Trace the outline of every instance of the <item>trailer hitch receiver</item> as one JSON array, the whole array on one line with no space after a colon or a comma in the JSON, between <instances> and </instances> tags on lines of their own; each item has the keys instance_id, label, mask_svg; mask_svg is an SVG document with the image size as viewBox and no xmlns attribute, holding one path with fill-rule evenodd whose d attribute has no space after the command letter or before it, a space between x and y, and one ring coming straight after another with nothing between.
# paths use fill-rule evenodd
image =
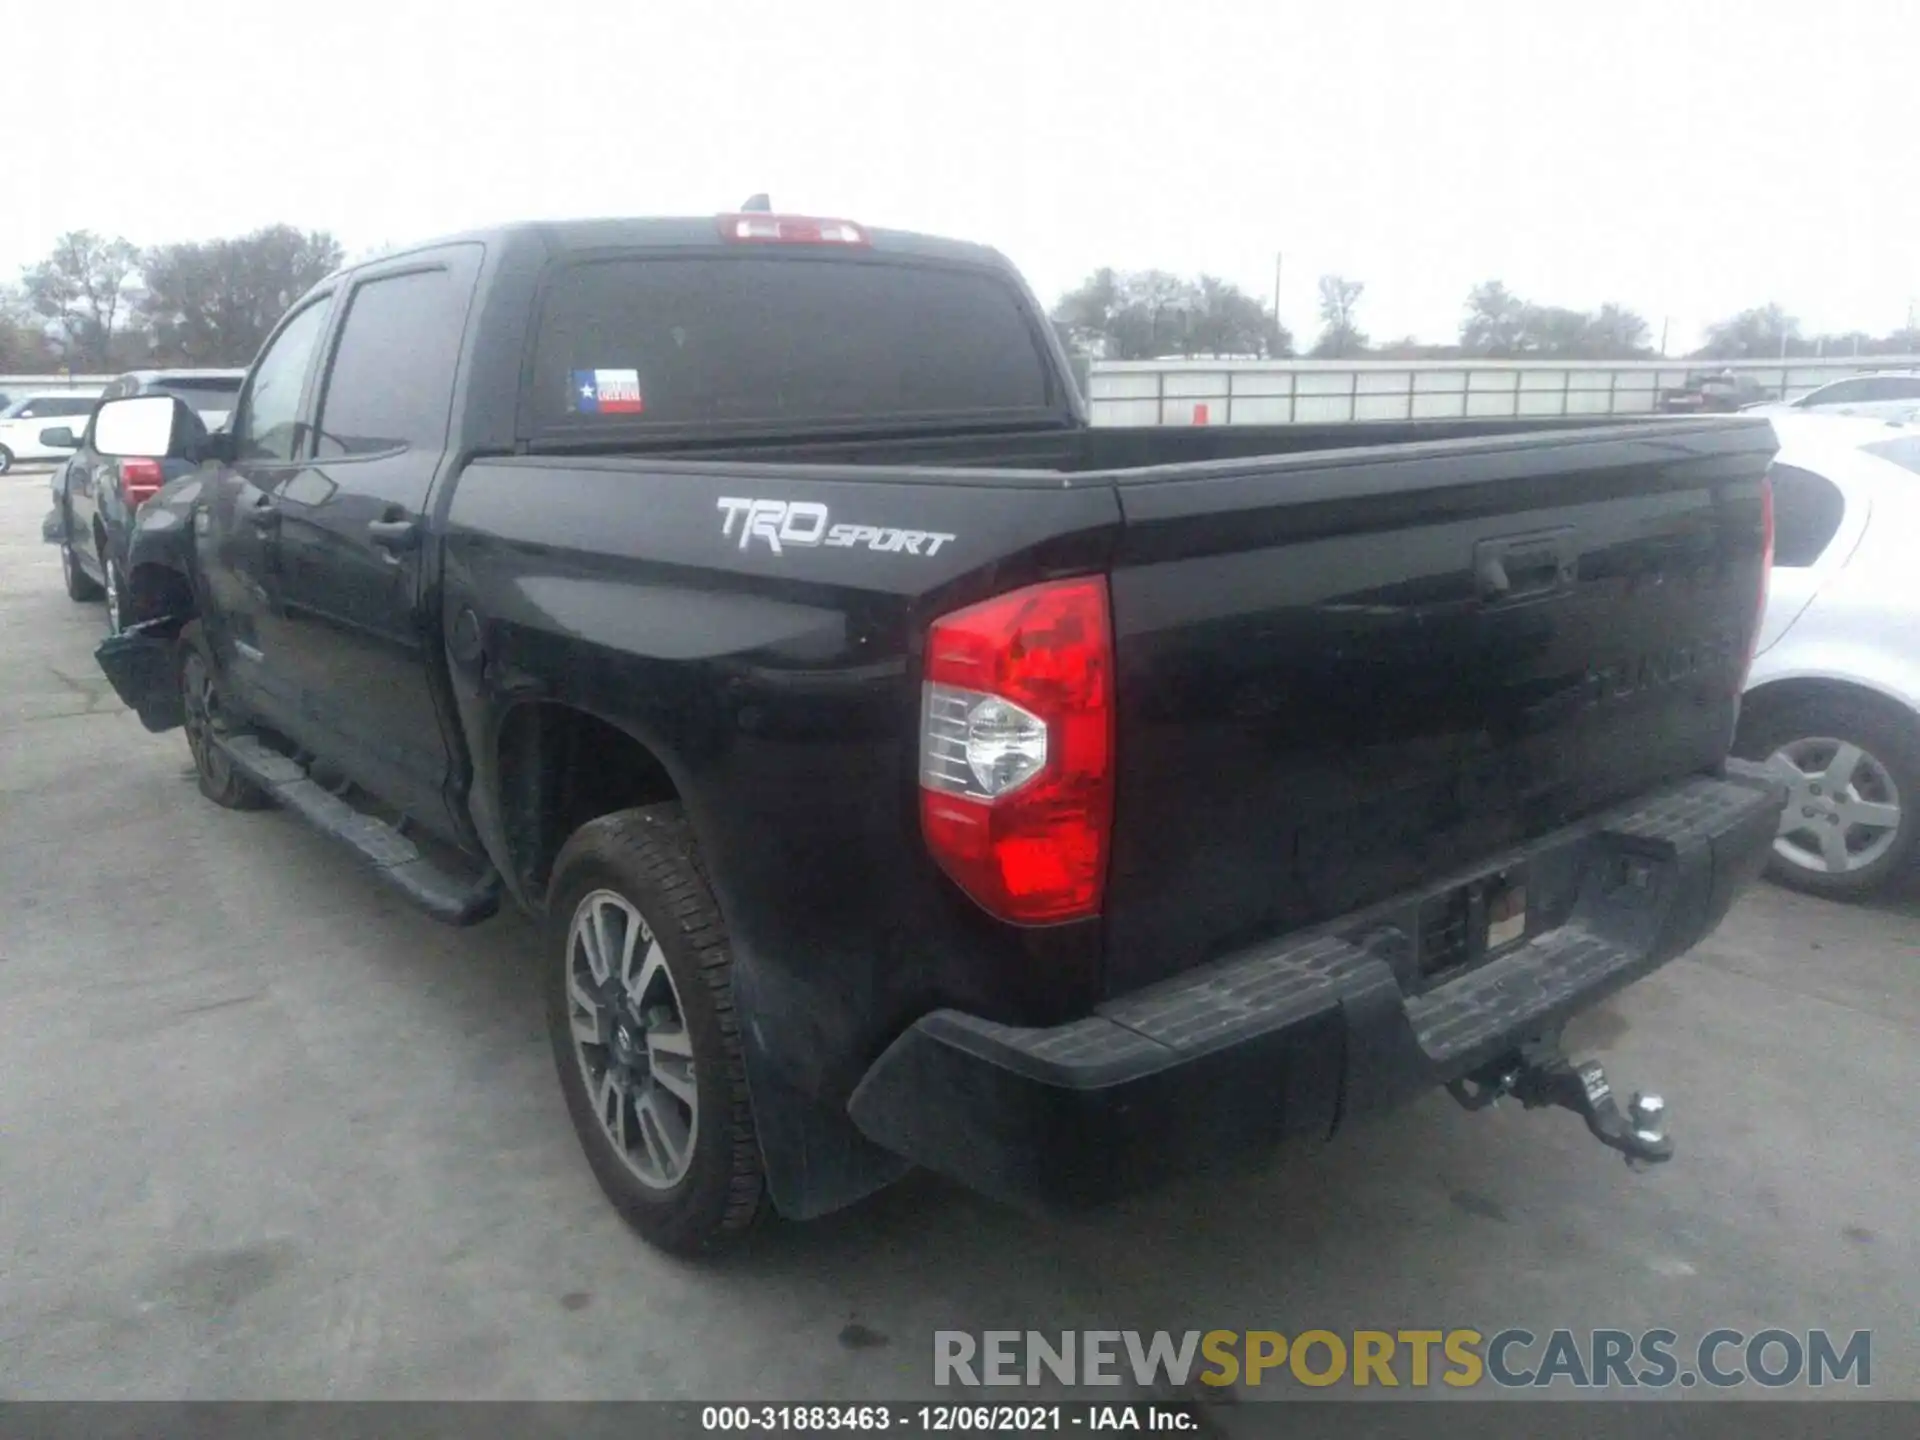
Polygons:
<instances>
[{"instance_id":1,"label":"trailer hitch receiver","mask_svg":"<svg viewBox=\"0 0 1920 1440\"><path fill-rule=\"evenodd\" d=\"M1447 1086L1456 1101L1469 1110L1485 1109L1510 1094L1528 1109L1557 1106L1577 1113L1597 1140L1622 1154L1630 1165L1667 1161L1673 1154L1664 1101L1656 1094L1635 1093L1624 1114L1615 1102L1613 1091L1600 1063L1591 1061L1576 1065L1564 1055L1557 1039L1532 1042Z\"/></svg>"}]
</instances>

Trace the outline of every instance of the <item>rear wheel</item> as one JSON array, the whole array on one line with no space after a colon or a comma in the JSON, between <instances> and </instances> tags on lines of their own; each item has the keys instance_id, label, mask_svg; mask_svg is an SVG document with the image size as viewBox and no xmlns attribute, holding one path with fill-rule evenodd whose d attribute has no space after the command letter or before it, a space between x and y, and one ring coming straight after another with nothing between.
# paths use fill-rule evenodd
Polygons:
<instances>
[{"instance_id":1,"label":"rear wheel","mask_svg":"<svg viewBox=\"0 0 1920 1440\"><path fill-rule=\"evenodd\" d=\"M73 548L69 529L60 546L60 555L65 588L69 598L77 602L87 602L99 599L102 593L101 586L88 575L81 566Z\"/></svg>"},{"instance_id":2,"label":"rear wheel","mask_svg":"<svg viewBox=\"0 0 1920 1440\"><path fill-rule=\"evenodd\" d=\"M183 705L183 725L194 762L200 792L216 804L229 809L261 809L271 804L267 794L235 768L230 758L215 740L229 729L229 718L199 622L188 623L179 636L179 673Z\"/></svg>"},{"instance_id":3,"label":"rear wheel","mask_svg":"<svg viewBox=\"0 0 1920 1440\"><path fill-rule=\"evenodd\" d=\"M12 452L5 445L0 445L0 474L8 473L12 469L15 458Z\"/></svg>"},{"instance_id":4,"label":"rear wheel","mask_svg":"<svg viewBox=\"0 0 1920 1440\"><path fill-rule=\"evenodd\" d=\"M730 948L724 924L705 878L692 833L678 805L663 803L590 821L569 839L555 863L550 894L551 937L546 981L551 1042L570 1116L601 1189L643 1238L662 1249L684 1253L708 1248L748 1229L762 1213L765 1192L732 995Z\"/></svg>"},{"instance_id":5,"label":"rear wheel","mask_svg":"<svg viewBox=\"0 0 1920 1440\"><path fill-rule=\"evenodd\" d=\"M1920 843L1920 720L1900 715L1892 707L1843 692L1802 697L1762 711L1743 727L1739 751L1750 758L1770 761L1789 786L1788 801L1769 861L1768 875L1789 886L1834 897L1864 896L1908 874Z\"/></svg>"},{"instance_id":6,"label":"rear wheel","mask_svg":"<svg viewBox=\"0 0 1920 1440\"><path fill-rule=\"evenodd\" d=\"M104 586L109 634L116 635L122 633L127 613L127 602L124 578L118 565L109 554L106 546L103 544L96 550L101 574L105 577Z\"/></svg>"}]
</instances>

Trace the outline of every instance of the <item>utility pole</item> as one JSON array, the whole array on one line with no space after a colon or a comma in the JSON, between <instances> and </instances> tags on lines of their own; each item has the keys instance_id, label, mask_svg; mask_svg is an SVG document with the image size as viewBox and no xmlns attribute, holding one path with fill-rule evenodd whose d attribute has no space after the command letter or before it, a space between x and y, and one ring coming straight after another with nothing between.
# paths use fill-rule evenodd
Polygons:
<instances>
[{"instance_id":1,"label":"utility pole","mask_svg":"<svg viewBox=\"0 0 1920 1440\"><path fill-rule=\"evenodd\" d=\"M1276 326L1280 323L1280 292L1283 256L1283 252L1276 252L1274 297L1273 304L1273 316Z\"/></svg>"},{"instance_id":2,"label":"utility pole","mask_svg":"<svg viewBox=\"0 0 1920 1440\"><path fill-rule=\"evenodd\" d=\"M1660 345L1659 349L1660 357L1664 359L1667 355L1668 336L1670 321L1670 317L1663 317Z\"/></svg>"}]
</instances>

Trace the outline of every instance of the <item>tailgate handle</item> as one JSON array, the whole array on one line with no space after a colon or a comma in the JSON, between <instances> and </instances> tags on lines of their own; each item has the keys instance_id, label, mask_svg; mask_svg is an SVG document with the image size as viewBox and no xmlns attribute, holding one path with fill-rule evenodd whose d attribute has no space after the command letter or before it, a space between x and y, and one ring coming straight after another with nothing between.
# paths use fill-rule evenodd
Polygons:
<instances>
[{"instance_id":1,"label":"tailgate handle","mask_svg":"<svg viewBox=\"0 0 1920 1440\"><path fill-rule=\"evenodd\" d=\"M1475 544L1476 588L1481 600L1498 603L1530 599L1571 590L1577 577L1578 559L1575 531L1569 529L1486 539Z\"/></svg>"}]
</instances>

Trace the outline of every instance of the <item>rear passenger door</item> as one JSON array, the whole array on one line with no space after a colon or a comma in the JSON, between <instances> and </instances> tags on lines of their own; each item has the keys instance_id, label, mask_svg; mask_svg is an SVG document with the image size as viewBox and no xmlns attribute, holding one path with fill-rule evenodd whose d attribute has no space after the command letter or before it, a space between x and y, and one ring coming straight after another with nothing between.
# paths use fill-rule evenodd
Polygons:
<instances>
[{"instance_id":1,"label":"rear passenger door","mask_svg":"<svg viewBox=\"0 0 1920 1440\"><path fill-rule=\"evenodd\" d=\"M273 621L316 749L363 788L434 831L454 831L445 797L451 753L429 664L436 626L425 584L428 497L446 457L455 375L481 256L478 245L461 245L359 273L346 297L321 377L312 458L274 491L277 537Z\"/></svg>"}]
</instances>

